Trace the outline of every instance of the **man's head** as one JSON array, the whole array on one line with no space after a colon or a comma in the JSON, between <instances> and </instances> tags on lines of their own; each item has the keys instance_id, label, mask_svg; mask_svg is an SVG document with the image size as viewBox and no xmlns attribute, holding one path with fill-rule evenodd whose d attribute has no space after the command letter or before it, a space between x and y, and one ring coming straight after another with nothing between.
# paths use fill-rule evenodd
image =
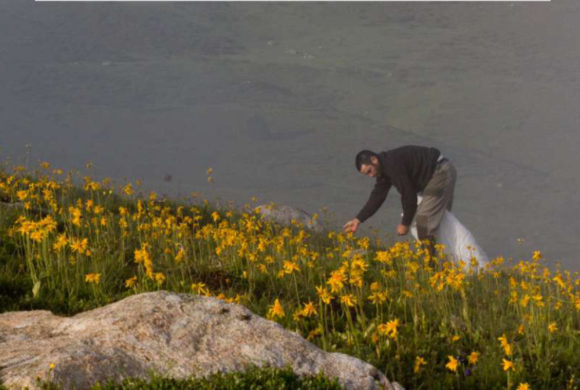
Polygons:
<instances>
[{"instance_id":1,"label":"man's head","mask_svg":"<svg viewBox=\"0 0 580 390\"><path fill-rule=\"evenodd\" d=\"M367 150L362 150L356 155L355 164L358 171L363 174L370 177L378 177L380 173L380 163L377 154L371 151Z\"/></svg>"}]
</instances>

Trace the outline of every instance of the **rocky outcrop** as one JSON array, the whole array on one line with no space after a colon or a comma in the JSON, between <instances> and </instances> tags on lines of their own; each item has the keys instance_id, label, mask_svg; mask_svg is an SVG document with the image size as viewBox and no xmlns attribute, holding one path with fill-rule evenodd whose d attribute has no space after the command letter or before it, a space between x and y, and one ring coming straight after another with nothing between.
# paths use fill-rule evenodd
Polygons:
<instances>
[{"instance_id":1,"label":"rocky outcrop","mask_svg":"<svg viewBox=\"0 0 580 390\"><path fill-rule=\"evenodd\" d=\"M275 222L281 225L291 225L293 220L308 229L317 232L323 232L323 227L318 220L308 213L306 211L285 205L269 204L258 205L257 207L263 219Z\"/></svg>"},{"instance_id":2,"label":"rocky outcrop","mask_svg":"<svg viewBox=\"0 0 580 390\"><path fill-rule=\"evenodd\" d=\"M383 374L374 367L358 359L339 353L327 353L308 342L297 334L286 330L274 322L261 318L242 306L228 303L214 298L172 293L162 291L135 295L107 306L70 317L58 317L47 311L13 312L0 314L0 374L5 386L16 388L35 386L35 378L50 379L68 388L87 388L96 382L111 379L120 380L126 377L148 378L151 371L170 377L203 376L213 372L242 370L249 365L291 366L295 372L301 375L323 372L328 376L336 378L349 389L395 389Z\"/></svg>"}]
</instances>

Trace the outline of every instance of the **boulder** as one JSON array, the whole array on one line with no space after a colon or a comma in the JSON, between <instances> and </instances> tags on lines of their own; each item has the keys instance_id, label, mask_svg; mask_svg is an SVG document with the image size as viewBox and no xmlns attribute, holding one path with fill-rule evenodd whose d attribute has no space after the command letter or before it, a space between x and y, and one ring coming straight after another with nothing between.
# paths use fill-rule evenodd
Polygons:
<instances>
[{"instance_id":1,"label":"boulder","mask_svg":"<svg viewBox=\"0 0 580 390\"><path fill-rule=\"evenodd\" d=\"M317 232L323 232L323 227L318 220L308 213L306 211L285 205L269 204L263 204L256 207L263 219L277 223L281 225L291 225L293 220L301 224L307 229Z\"/></svg>"},{"instance_id":2,"label":"boulder","mask_svg":"<svg viewBox=\"0 0 580 390\"><path fill-rule=\"evenodd\" d=\"M51 380L67 388L86 388L98 381L103 382L109 379L120 380L127 377L149 378L151 372L177 378L205 376L214 372L226 372L242 370L250 365L281 367L291 366L298 375L323 373L337 379L348 389L396 389L376 367L357 359L340 353L326 353L294 332L288 331L276 323L259 317L246 308L214 298L161 291L136 295L106 306L69 317L60 317L44 311L11 312L0 314L0 377L5 386L10 388L35 387L36 378Z\"/></svg>"}]
</instances>

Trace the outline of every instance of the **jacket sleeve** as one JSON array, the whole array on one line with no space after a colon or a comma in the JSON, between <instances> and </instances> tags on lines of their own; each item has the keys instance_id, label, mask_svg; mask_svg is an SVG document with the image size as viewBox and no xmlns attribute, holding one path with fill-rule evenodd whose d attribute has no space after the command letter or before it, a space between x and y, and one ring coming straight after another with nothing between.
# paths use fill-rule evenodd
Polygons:
<instances>
[{"instance_id":1,"label":"jacket sleeve","mask_svg":"<svg viewBox=\"0 0 580 390\"><path fill-rule=\"evenodd\" d=\"M384 176L380 176L377 180L368 200L364 206L357 215L356 218L362 223L374 214L378 210L385 200L389 191L391 187L391 183L390 179Z\"/></svg>"},{"instance_id":2,"label":"jacket sleeve","mask_svg":"<svg viewBox=\"0 0 580 390\"><path fill-rule=\"evenodd\" d=\"M410 226L417 210L417 189L407 174L404 171L401 176L401 200L403 211L403 215L401 223L406 226Z\"/></svg>"}]
</instances>

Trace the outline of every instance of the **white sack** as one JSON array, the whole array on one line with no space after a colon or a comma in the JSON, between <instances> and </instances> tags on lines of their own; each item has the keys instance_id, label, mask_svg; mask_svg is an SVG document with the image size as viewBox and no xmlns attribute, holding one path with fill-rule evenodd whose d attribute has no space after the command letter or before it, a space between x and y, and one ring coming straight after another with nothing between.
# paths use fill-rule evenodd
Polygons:
<instances>
[{"instance_id":1,"label":"white sack","mask_svg":"<svg viewBox=\"0 0 580 390\"><path fill-rule=\"evenodd\" d=\"M480 267L484 266L489 260L486 254L483 250L477 243L474 237L466 227L450 212L446 210L443 216L439 227L435 233L435 238L438 244L445 244L445 253L450 260L456 262L463 260L466 264L468 270L472 256L476 258ZM414 238L418 240L417 228L414 220L410 229ZM422 200L421 196L418 196L418 204Z\"/></svg>"}]
</instances>

